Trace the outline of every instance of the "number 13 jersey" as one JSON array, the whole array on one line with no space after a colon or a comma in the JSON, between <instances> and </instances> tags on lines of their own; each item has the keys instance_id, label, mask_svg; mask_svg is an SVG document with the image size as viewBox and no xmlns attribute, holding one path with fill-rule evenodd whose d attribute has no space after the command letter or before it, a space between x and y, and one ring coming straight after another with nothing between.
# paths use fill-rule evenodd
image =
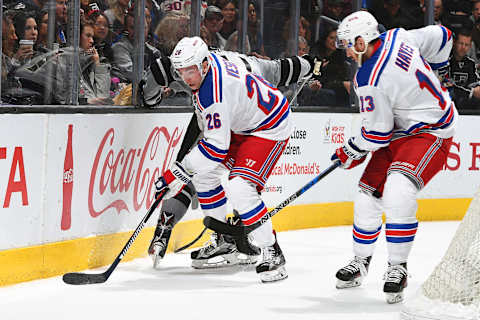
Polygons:
<instances>
[{"instance_id":1,"label":"number 13 jersey","mask_svg":"<svg viewBox=\"0 0 480 320\"><path fill-rule=\"evenodd\" d=\"M402 29L392 29L382 34L379 41L375 43L373 55L361 66L354 78L354 85L359 101L360 110L363 120L361 130L354 138L355 144L363 150L376 150L387 145L394 139L426 132L441 138L449 138L453 136L458 115L456 108L446 88L441 85L433 69L441 67L448 63L448 56L452 45L451 32L443 26L432 26L410 31Z\"/></svg>"}]
</instances>

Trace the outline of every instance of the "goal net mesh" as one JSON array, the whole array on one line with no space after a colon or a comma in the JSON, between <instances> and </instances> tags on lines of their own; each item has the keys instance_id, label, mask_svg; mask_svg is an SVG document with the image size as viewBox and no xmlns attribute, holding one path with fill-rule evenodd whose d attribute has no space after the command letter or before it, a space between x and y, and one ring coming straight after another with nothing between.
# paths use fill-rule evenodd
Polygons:
<instances>
[{"instance_id":1,"label":"goal net mesh","mask_svg":"<svg viewBox=\"0 0 480 320\"><path fill-rule=\"evenodd\" d=\"M459 226L444 256L427 280L423 284L417 297L407 302L402 318L407 319L480 319L480 190L472 201L467 212ZM405 317L408 313L411 317Z\"/></svg>"}]
</instances>

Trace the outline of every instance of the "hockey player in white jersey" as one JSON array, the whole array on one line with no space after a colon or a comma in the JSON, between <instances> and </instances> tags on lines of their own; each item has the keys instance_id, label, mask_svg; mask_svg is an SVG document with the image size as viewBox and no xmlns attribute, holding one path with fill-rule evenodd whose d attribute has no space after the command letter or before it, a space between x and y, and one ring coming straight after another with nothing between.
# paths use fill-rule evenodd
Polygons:
<instances>
[{"instance_id":1,"label":"hockey player in white jersey","mask_svg":"<svg viewBox=\"0 0 480 320\"><path fill-rule=\"evenodd\" d=\"M385 230L388 253L388 266L385 276L384 290L388 303L395 303L403 300L403 290L407 285L407 261L418 226L416 215L417 204L415 195L444 167L455 129L458 113L446 89L442 86L432 69L441 67L448 63L448 58L452 45L451 32L443 26L431 26L416 30L393 29L379 35L377 20L367 11L359 11L347 16L340 25L337 32L337 46L347 50L347 54L361 65L354 79L354 86L359 100L362 123L361 129L341 147L337 149L332 157L332 161L341 161L341 168L350 169L362 163L370 152L371 157L359 182L359 191L354 202L353 246L354 258L349 264L338 271L336 275L338 289L359 286L366 275L376 242L382 227L382 211L386 214Z\"/></svg>"},{"instance_id":2,"label":"hockey player in white jersey","mask_svg":"<svg viewBox=\"0 0 480 320\"><path fill-rule=\"evenodd\" d=\"M249 72L260 75L266 80L276 86L287 86L300 80L312 74L315 62L313 57L305 56L301 57L295 56L274 60L260 59L235 52L215 50L215 54L233 63L245 72ZM148 250L149 254L152 258L154 268L158 268L166 252L173 227L183 218L191 202L191 198L194 193L193 187L190 183L176 196L163 202L156 229ZM182 80L174 74L169 57L162 57L153 62L147 75L143 87L143 95L144 103L148 106L158 105L163 97L165 88L186 88L190 90ZM177 161L181 162L186 154L196 142L201 133L200 129L197 123L197 117L195 113L187 129L185 136L177 156ZM242 252L237 255L242 258L235 261L241 264L248 264L256 262L258 251L248 245L247 239L243 239L243 248L239 244L237 238L237 245ZM194 264L198 268L220 267L226 264L210 263ZM232 255L232 249L230 245L227 251L217 248L215 254L222 256L225 252ZM227 265L232 265L233 260ZM238 220L233 220L238 224ZM228 237L223 237L228 241Z\"/></svg>"},{"instance_id":3,"label":"hockey player in white jersey","mask_svg":"<svg viewBox=\"0 0 480 320\"><path fill-rule=\"evenodd\" d=\"M259 194L287 144L292 128L289 103L279 90L259 76L245 71L232 62L214 53L210 53L204 41L198 37L182 39L174 49L170 57L173 67L181 78L192 90L192 98L197 114L204 129L203 138L185 157L181 163L177 162L160 178L156 184L159 191L168 186L167 198L176 195L192 180L197 191L200 204L204 214L225 222L227 199L220 178L226 167L229 172L229 182L230 198L233 208L237 210L244 225L250 225L261 219L267 213L267 209ZM288 277L285 268L285 259L278 243L270 220L250 234L254 243L263 250L262 260L255 268L263 282L279 281ZM212 244L192 253L192 265L204 265L219 246L227 246L222 235L216 235ZM223 258L230 264L230 258L235 264L236 255L223 254Z\"/></svg>"}]
</instances>

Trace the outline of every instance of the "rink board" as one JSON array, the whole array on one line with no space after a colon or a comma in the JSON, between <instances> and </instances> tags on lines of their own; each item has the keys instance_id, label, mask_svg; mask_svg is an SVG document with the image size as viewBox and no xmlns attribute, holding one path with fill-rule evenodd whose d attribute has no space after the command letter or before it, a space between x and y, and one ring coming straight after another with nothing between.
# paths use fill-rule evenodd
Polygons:
<instances>
[{"instance_id":1,"label":"rink board","mask_svg":"<svg viewBox=\"0 0 480 320\"><path fill-rule=\"evenodd\" d=\"M169 166L179 149L191 114L150 113L146 114L4 114L1 120L0 132L4 138L0 150L0 169L3 177L0 181L0 200L3 204L0 215L0 286L110 264L119 252L153 201L153 183L158 175ZM277 164L266 186L263 197L268 207L273 208L330 165L330 154L359 128L359 117L353 114L294 113L295 129L283 156ZM442 220L461 219L480 181L480 137L475 134L477 116L462 116L446 168L419 195L418 220ZM351 224L353 219L353 198L362 169L358 168L350 171L336 170L273 218L277 231ZM183 221L175 228L169 250L179 247L194 238L202 230L200 210L189 210ZM154 215L129 251L126 260L145 254L158 215ZM68 126L72 126L72 156L67 155ZM73 167L65 172L65 162L69 156Z\"/></svg>"}]
</instances>

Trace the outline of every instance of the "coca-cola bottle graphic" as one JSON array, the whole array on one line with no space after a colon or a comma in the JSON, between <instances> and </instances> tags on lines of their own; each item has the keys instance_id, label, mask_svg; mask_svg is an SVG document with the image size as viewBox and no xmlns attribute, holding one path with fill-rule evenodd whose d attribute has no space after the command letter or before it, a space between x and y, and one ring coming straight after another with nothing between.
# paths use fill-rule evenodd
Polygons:
<instances>
[{"instance_id":1,"label":"coca-cola bottle graphic","mask_svg":"<svg viewBox=\"0 0 480 320\"><path fill-rule=\"evenodd\" d=\"M73 187L73 157L72 140L73 126L71 123L68 127L68 134L66 150L64 163L63 180L63 200L62 211L61 226L61 230L66 230L70 229L71 225L71 206Z\"/></svg>"}]
</instances>

